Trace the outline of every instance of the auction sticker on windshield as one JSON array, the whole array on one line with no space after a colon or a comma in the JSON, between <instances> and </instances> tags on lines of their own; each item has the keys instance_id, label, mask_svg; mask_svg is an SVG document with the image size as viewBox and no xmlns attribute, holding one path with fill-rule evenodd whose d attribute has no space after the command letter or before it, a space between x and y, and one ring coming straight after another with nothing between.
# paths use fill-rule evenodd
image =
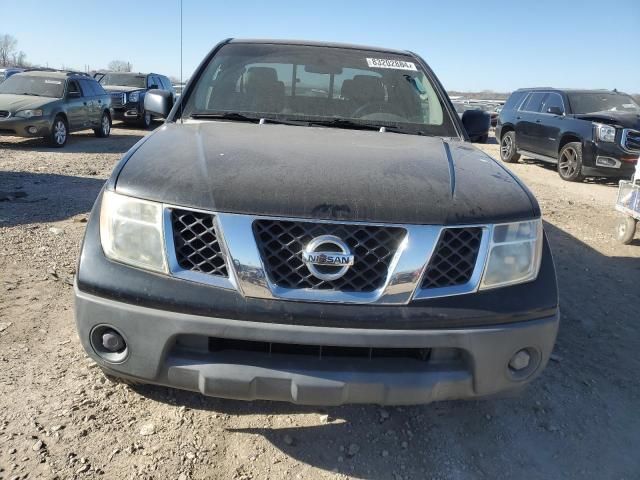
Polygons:
<instances>
[{"instance_id":1,"label":"auction sticker on windshield","mask_svg":"<svg viewBox=\"0 0 640 480\"><path fill-rule=\"evenodd\" d=\"M391 69L408 70L417 71L416 65L412 62L408 62L400 60L389 59L367 58L367 63L369 67L376 68L384 68Z\"/></svg>"}]
</instances>

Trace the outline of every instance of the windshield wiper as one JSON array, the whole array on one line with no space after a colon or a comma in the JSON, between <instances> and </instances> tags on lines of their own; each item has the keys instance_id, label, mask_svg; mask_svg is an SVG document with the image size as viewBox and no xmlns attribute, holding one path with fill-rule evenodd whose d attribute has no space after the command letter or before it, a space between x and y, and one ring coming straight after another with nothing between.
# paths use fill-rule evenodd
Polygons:
<instances>
[{"instance_id":1,"label":"windshield wiper","mask_svg":"<svg viewBox=\"0 0 640 480\"><path fill-rule=\"evenodd\" d=\"M380 130L381 127L379 126L357 122L351 120L339 118L335 118L330 120L314 120L309 122L310 125L315 125L346 129L374 130Z\"/></svg>"},{"instance_id":2,"label":"windshield wiper","mask_svg":"<svg viewBox=\"0 0 640 480\"><path fill-rule=\"evenodd\" d=\"M315 120L310 122L311 125L329 126L330 127L348 129L371 130L383 132L387 132L403 134L418 135L427 135L423 131L407 129L399 126L392 126L369 124L340 118L336 118L331 120Z\"/></svg>"},{"instance_id":3,"label":"windshield wiper","mask_svg":"<svg viewBox=\"0 0 640 480\"><path fill-rule=\"evenodd\" d=\"M252 117L248 116L238 113L234 112L216 113L211 113L201 112L191 114L191 118L198 119L218 119L258 123L260 119L256 117Z\"/></svg>"},{"instance_id":4,"label":"windshield wiper","mask_svg":"<svg viewBox=\"0 0 640 480\"><path fill-rule=\"evenodd\" d=\"M206 112L199 112L191 114L191 118L198 119L217 119L255 123L265 123L289 125L302 126L308 126L309 122L291 120L270 118L268 117L260 117L248 116L240 113L234 112L208 113Z\"/></svg>"}]
</instances>

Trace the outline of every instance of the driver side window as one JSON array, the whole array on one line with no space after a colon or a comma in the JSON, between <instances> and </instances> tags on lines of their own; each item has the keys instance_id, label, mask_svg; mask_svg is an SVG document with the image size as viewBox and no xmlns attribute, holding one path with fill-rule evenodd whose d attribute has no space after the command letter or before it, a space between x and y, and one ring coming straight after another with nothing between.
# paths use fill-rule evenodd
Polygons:
<instances>
[{"instance_id":1,"label":"driver side window","mask_svg":"<svg viewBox=\"0 0 640 480\"><path fill-rule=\"evenodd\" d=\"M69 80L68 85L68 94L75 93L80 94L82 97L82 93L79 86L78 82L74 80Z\"/></svg>"}]
</instances>

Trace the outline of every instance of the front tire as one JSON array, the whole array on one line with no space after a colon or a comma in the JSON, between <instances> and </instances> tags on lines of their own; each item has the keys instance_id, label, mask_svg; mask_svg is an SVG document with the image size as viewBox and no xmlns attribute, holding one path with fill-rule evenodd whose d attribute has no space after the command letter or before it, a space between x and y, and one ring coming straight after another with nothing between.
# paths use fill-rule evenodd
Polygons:
<instances>
[{"instance_id":1,"label":"front tire","mask_svg":"<svg viewBox=\"0 0 640 480\"><path fill-rule=\"evenodd\" d=\"M629 245L633 241L636 230L637 220L629 216L619 217L616 226L616 240L622 244Z\"/></svg>"},{"instance_id":2,"label":"front tire","mask_svg":"<svg viewBox=\"0 0 640 480\"><path fill-rule=\"evenodd\" d=\"M149 129L152 123L151 114L145 111L142 116L142 117L139 121L139 126L145 129Z\"/></svg>"},{"instance_id":3,"label":"front tire","mask_svg":"<svg viewBox=\"0 0 640 480\"><path fill-rule=\"evenodd\" d=\"M49 145L55 148L62 148L66 144L69 133L68 130L68 125L66 121L63 116L59 115L55 117L52 125L51 132L48 138Z\"/></svg>"},{"instance_id":4,"label":"front tire","mask_svg":"<svg viewBox=\"0 0 640 480\"><path fill-rule=\"evenodd\" d=\"M104 138L109 137L111 128L111 118L107 112L103 112L100 123L100 127L94 129L94 133L96 137L100 138Z\"/></svg>"},{"instance_id":5,"label":"front tire","mask_svg":"<svg viewBox=\"0 0 640 480\"><path fill-rule=\"evenodd\" d=\"M510 131L502 136L500 143L500 155L503 162L509 163L513 163L517 162L520 158L520 154L517 153L517 149L515 133L514 131Z\"/></svg>"},{"instance_id":6,"label":"front tire","mask_svg":"<svg viewBox=\"0 0 640 480\"><path fill-rule=\"evenodd\" d=\"M558 159L558 173L563 180L573 182L579 182L583 181L584 177L582 173L582 145L578 142L572 142L566 144L560 151Z\"/></svg>"}]
</instances>

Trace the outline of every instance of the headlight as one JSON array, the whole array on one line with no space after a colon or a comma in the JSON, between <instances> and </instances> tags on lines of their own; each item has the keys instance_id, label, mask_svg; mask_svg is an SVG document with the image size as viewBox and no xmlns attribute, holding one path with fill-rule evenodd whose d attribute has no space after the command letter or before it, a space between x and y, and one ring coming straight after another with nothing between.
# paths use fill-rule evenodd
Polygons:
<instances>
[{"instance_id":1,"label":"headlight","mask_svg":"<svg viewBox=\"0 0 640 480\"><path fill-rule=\"evenodd\" d=\"M22 110L15 113L15 116L18 117L24 118L41 117L43 114L43 110L39 109L30 109L26 110Z\"/></svg>"},{"instance_id":2,"label":"headlight","mask_svg":"<svg viewBox=\"0 0 640 480\"><path fill-rule=\"evenodd\" d=\"M616 132L615 127L608 125L594 123L595 137L597 141L608 142L615 142Z\"/></svg>"},{"instance_id":3,"label":"headlight","mask_svg":"<svg viewBox=\"0 0 640 480\"><path fill-rule=\"evenodd\" d=\"M141 93L136 91L128 94L128 102L134 102L134 103L139 101L139 93Z\"/></svg>"},{"instance_id":4,"label":"headlight","mask_svg":"<svg viewBox=\"0 0 640 480\"><path fill-rule=\"evenodd\" d=\"M114 260L134 266L160 272L168 272L163 239L162 204L133 198L106 191L103 196L101 207L100 226L101 244L106 256Z\"/></svg>"},{"instance_id":5,"label":"headlight","mask_svg":"<svg viewBox=\"0 0 640 480\"><path fill-rule=\"evenodd\" d=\"M494 225L487 262L480 288L485 289L532 281L537 277L540 267L543 237L542 220L534 220L522 222Z\"/></svg>"}]
</instances>

